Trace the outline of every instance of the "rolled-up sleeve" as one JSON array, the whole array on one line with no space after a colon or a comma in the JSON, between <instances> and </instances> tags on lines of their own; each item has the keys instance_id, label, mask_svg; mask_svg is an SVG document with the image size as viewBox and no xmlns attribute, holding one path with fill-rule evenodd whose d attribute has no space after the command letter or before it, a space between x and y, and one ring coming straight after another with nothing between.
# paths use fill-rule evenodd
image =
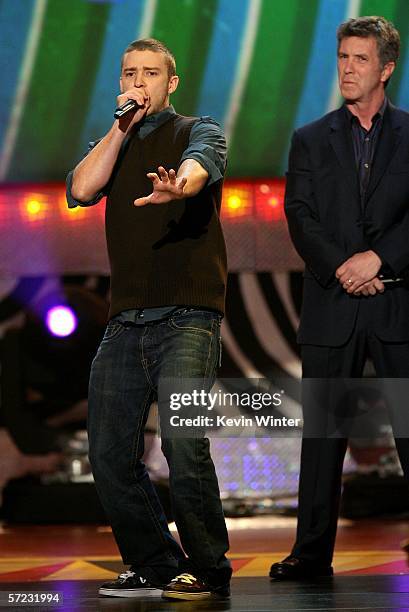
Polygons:
<instances>
[{"instance_id":1,"label":"rolled-up sleeve","mask_svg":"<svg viewBox=\"0 0 409 612\"><path fill-rule=\"evenodd\" d=\"M207 184L209 185L223 178L226 169L227 157L227 149L226 140L222 128L216 121L209 117L205 116L200 118L192 127L190 134L189 143L182 156L181 163L187 159L195 159L208 172L209 176Z\"/></svg>"},{"instance_id":2,"label":"rolled-up sleeve","mask_svg":"<svg viewBox=\"0 0 409 612\"><path fill-rule=\"evenodd\" d=\"M72 186L74 170L71 170L68 174L66 178L66 198L69 208L74 208L79 206L84 207L91 206L97 204L107 193L103 190L97 193L93 199L85 202L77 200L72 196ZM87 150L82 159L84 159L88 154L98 143L100 139L99 140L90 142Z\"/></svg>"}]
</instances>

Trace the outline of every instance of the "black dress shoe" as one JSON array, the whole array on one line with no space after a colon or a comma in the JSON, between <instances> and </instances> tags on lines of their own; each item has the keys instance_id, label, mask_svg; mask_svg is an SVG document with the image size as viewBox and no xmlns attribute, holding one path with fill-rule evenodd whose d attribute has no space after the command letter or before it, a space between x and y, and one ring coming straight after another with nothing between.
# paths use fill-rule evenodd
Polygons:
<instances>
[{"instance_id":1,"label":"black dress shoe","mask_svg":"<svg viewBox=\"0 0 409 612\"><path fill-rule=\"evenodd\" d=\"M282 561L283 562L274 563L271 567L269 575L272 580L298 580L332 576L333 574L333 567L319 564L312 561L303 560L296 557L289 556Z\"/></svg>"}]
</instances>

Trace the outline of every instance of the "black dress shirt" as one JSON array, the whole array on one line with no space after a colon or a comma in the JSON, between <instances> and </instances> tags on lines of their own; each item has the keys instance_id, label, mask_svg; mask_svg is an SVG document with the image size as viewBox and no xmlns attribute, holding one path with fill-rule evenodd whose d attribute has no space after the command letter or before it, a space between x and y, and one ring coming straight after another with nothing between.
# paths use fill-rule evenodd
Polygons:
<instances>
[{"instance_id":1,"label":"black dress shirt","mask_svg":"<svg viewBox=\"0 0 409 612\"><path fill-rule=\"evenodd\" d=\"M356 166L359 178L361 202L363 209L365 204L366 191L368 186L377 145L381 132L384 114L387 103L387 99L385 98L380 108L372 118L372 124L370 129L366 130L361 124L357 116L352 113L345 104L345 108L350 122L353 142Z\"/></svg>"}]
</instances>

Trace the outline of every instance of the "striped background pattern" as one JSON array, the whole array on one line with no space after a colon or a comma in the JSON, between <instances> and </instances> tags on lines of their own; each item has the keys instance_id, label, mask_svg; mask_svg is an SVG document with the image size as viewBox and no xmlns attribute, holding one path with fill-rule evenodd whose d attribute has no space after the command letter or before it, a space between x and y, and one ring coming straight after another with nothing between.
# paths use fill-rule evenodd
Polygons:
<instances>
[{"instance_id":1,"label":"striped background pattern","mask_svg":"<svg viewBox=\"0 0 409 612\"><path fill-rule=\"evenodd\" d=\"M335 31L338 24L348 17L369 14L381 14L393 21L400 30L402 41L401 59L388 91L392 102L409 109L409 2L405 0L245 0L21 0L0 0L0 48L2 83L0 91L0 180L10 182L34 182L61 180L82 154L87 141L105 133L110 124L118 85L118 67L122 51L129 41L139 37L154 36L166 42L176 55L181 84L172 99L179 113L196 115L209 114L224 125L230 145L229 176L280 176L284 172L291 133L294 128L318 117L339 104L336 76Z\"/></svg>"}]
</instances>

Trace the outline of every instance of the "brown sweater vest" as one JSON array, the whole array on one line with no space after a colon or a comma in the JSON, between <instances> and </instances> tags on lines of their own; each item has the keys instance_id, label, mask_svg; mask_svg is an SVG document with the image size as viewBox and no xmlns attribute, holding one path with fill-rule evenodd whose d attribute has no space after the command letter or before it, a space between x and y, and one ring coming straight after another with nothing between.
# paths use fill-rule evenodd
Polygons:
<instances>
[{"instance_id":1,"label":"brown sweater vest","mask_svg":"<svg viewBox=\"0 0 409 612\"><path fill-rule=\"evenodd\" d=\"M170 119L142 140L135 136L130 139L115 168L110 183L106 211L106 231L109 257L111 266L111 302L110 317L125 309L179 305L213 309L223 313L227 272L226 251L219 217L222 191L222 181L215 182L194 197L156 205L151 204L138 208L133 205L134 199L152 193L152 182L145 176L149 172L155 172L159 165L177 170L183 153L188 146L190 131L195 119L173 114Z\"/></svg>"}]
</instances>

